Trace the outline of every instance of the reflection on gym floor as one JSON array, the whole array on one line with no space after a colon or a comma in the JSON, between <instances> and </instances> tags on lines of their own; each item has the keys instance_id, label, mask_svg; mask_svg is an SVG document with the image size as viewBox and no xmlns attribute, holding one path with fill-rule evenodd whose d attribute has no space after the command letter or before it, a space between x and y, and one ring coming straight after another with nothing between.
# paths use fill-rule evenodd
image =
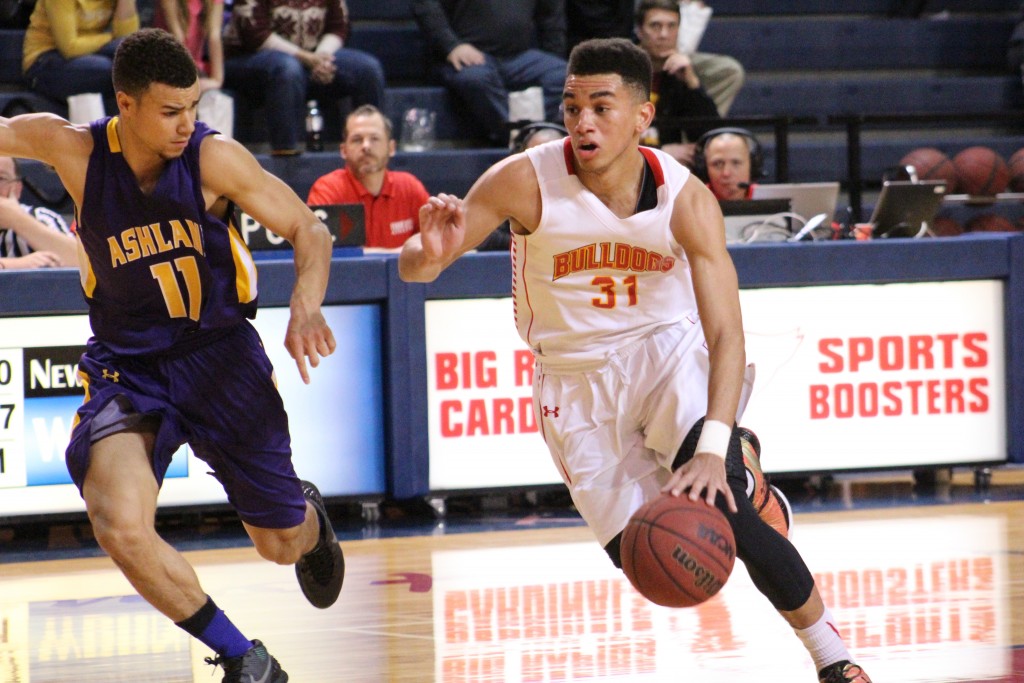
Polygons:
<instances>
[{"instance_id":1,"label":"reflection on gym floor","mask_svg":"<svg viewBox=\"0 0 1024 683\"><path fill-rule=\"evenodd\" d=\"M812 662L788 627L754 588L740 564L719 596L696 608L674 610L653 606L635 593L583 527L575 523L540 529L528 521L519 530L344 541L349 571L339 604L324 612L308 606L299 592L292 569L263 562L250 547L187 552L207 590L249 637L262 639L296 683L624 681L814 681ZM1024 641L1020 604L1024 591L1011 577L1021 575L1020 557L1024 546L1024 503L1008 502L797 514L793 540L808 561L852 651L877 682L1024 681L1024 661L1013 653ZM105 557L0 565L0 681L28 683L80 681L152 681L160 683L220 680L202 659L211 654L142 601Z\"/></svg>"}]
</instances>

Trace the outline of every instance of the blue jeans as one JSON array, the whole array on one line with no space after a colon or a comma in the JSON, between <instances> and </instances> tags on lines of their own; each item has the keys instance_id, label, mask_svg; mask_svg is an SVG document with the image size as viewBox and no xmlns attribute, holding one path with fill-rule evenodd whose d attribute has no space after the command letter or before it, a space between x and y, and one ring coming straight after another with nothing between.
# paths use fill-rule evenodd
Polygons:
<instances>
[{"instance_id":1,"label":"blue jeans","mask_svg":"<svg viewBox=\"0 0 1024 683\"><path fill-rule=\"evenodd\" d=\"M70 59L64 58L59 51L53 50L43 53L36 59L25 73L25 78L31 90L66 105L68 96L85 93L100 93L103 98L107 115L117 114L117 107L111 77L113 54L123 38L119 38L109 42L94 53Z\"/></svg>"},{"instance_id":2,"label":"blue jeans","mask_svg":"<svg viewBox=\"0 0 1024 683\"><path fill-rule=\"evenodd\" d=\"M351 97L353 108L367 103L380 107L383 100L385 82L383 68L376 58L368 53L343 47L335 53L336 75L331 83L322 84L311 81L307 70L296 57L275 50L260 50L254 53L230 58L225 61L225 88L232 91L241 99L265 103L266 118L272 150L296 150L304 136L307 98L321 100Z\"/></svg>"},{"instance_id":3,"label":"blue jeans","mask_svg":"<svg viewBox=\"0 0 1024 683\"><path fill-rule=\"evenodd\" d=\"M567 66L566 61L553 54L535 49L531 49L515 56L504 58L487 54L485 64L464 67L458 72L450 63L445 63L441 70L441 79L446 86L453 91L467 108L473 119L481 123L485 128L487 136L493 143L503 146L507 144L509 135L507 125L509 113L508 102L508 93L540 85L543 90L545 117L547 121L558 122L562 120L560 110Z\"/></svg>"}]
</instances>

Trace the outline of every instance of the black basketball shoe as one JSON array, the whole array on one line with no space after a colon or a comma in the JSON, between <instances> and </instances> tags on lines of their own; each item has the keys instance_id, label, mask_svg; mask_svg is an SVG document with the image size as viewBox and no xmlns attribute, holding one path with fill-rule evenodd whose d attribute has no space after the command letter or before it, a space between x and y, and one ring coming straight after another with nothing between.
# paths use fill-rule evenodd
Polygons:
<instances>
[{"instance_id":1,"label":"black basketball shoe","mask_svg":"<svg viewBox=\"0 0 1024 683\"><path fill-rule=\"evenodd\" d=\"M252 646L244 655L232 658L225 658L221 656L204 658L206 663L215 666L222 666L225 672L223 683L286 683L289 679L288 674L282 670L276 659L268 653L264 645L258 640L252 640Z\"/></svg>"},{"instance_id":2,"label":"black basketball shoe","mask_svg":"<svg viewBox=\"0 0 1024 683\"><path fill-rule=\"evenodd\" d=\"M819 683L873 683L867 673L858 665L844 660L827 666L818 673Z\"/></svg>"},{"instance_id":3,"label":"black basketball shoe","mask_svg":"<svg viewBox=\"0 0 1024 683\"><path fill-rule=\"evenodd\" d=\"M344 578L345 566L343 554L327 515L321 495L316 486L308 481L302 481L303 495L312 505L316 511L320 522L319 542L315 548L303 556L295 565L296 576L303 593L313 606L324 609L334 604L338 598Z\"/></svg>"}]
</instances>

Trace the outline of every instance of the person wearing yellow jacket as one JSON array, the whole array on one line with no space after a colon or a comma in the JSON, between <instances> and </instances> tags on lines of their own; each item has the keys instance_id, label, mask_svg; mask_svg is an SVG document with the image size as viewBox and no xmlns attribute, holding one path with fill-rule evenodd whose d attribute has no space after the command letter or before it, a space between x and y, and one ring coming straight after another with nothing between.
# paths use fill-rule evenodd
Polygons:
<instances>
[{"instance_id":1,"label":"person wearing yellow jacket","mask_svg":"<svg viewBox=\"0 0 1024 683\"><path fill-rule=\"evenodd\" d=\"M37 0L24 40L22 68L30 88L39 94L64 103L69 96L84 93L102 94L107 112L117 111L111 79L112 57L121 38L139 29L140 23L135 0Z\"/></svg>"}]
</instances>

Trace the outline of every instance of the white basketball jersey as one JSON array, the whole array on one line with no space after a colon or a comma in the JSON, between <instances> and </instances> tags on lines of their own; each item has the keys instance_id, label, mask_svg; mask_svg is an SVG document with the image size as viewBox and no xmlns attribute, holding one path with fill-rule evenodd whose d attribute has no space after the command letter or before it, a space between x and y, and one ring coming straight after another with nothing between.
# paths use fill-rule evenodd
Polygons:
<instances>
[{"instance_id":1,"label":"white basketball jersey","mask_svg":"<svg viewBox=\"0 0 1024 683\"><path fill-rule=\"evenodd\" d=\"M542 364L550 369L595 366L604 362L610 353L639 340L657 328L688 316L697 320L697 310L688 264L682 249L671 233L670 220L675 199L690 174L686 168L659 150L640 147L657 187L657 207L620 219L578 180L573 169L570 139L546 143L526 151L538 177L542 201L541 220L534 233L527 235L513 234L513 291L517 329Z\"/></svg>"}]
</instances>

